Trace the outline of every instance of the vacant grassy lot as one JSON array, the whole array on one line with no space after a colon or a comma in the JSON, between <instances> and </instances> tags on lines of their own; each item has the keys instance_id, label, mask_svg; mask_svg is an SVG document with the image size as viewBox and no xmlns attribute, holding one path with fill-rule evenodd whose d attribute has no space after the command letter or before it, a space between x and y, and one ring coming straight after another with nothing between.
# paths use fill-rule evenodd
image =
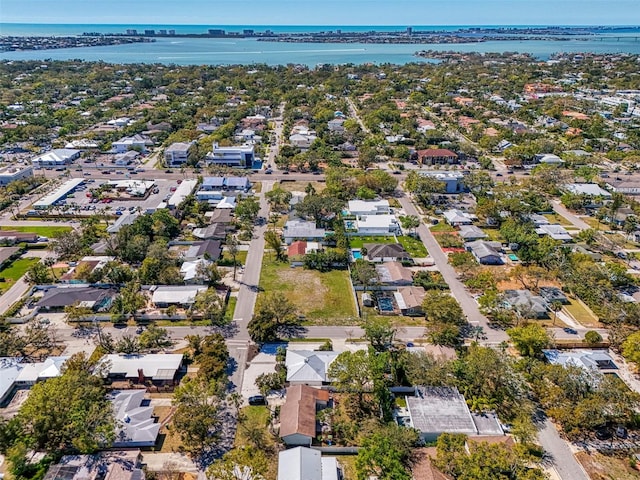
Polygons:
<instances>
[{"instance_id":1,"label":"vacant grassy lot","mask_svg":"<svg viewBox=\"0 0 640 480\"><path fill-rule=\"evenodd\" d=\"M158 418L158 423L167 423L161 427L156 445L156 450L163 453L170 453L179 451L182 444L179 435L174 431L170 429L170 423L169 418L173 411L173 407L169 406L155 406L152 414Z\"/></svg>"},{"instance_id":2,"label":"vacant grassy lot","mask_svg":"<svg viewBox=\"0 0 640 480\"><path fill-rule=\"evenodd\" d=\"M356 323L357 317L349 280L349 274L347 270L336 270L328 272L320 272L313 270L306 270L301 267L291 268L288 263L274 261L270 255L265 255L261 273L260 286L266 293L279 292L285 295L298 309L298 313L306 318L306 323L316 325L344 325Z\"/></svg>"},{"instance_id":3,"label":"vacant grassy lot","mask_svg":"<svg viewBox=\"0 0 640 480\"><path fill-rule=\"evenodd\" d=\"M71 227L65 226L53 226L6 226L0 227L1 230L17 231L22 232L27 232L34 233L40 236L51 238L55 237L58 234L67 232L71 230Z\"/></svg>"},{"instance_id":4,"label":"vacant grassy lot","mask_svg":"<svg viewBox=\"0 0 640 480\"><path fill-rule=\"evenodd\" d=\"M323 182L313 181L309 182L301 181L292 181L282 180L279 185L281 189L291 192L297 191L298 192L305 192L308 185L311 184L314 189L315 189L316 193L320 193L326 188L326 184Z\"/></svg>"},{"instance_id":5,"label":"vacant grassy lot","mask_svg":"<svg viewBox=\"0 0 640 480\"><path fill-rule=\"evenodd\" d=\"M611 227L607 224L600 222L597 218L591 217L582 217L581 220L582 220L592 228L593 228L599 231L606 231L611 230Z\"/></svg>"},{"instance_id":6,"label":"vacant grassy lot","mask_svg":"<svg viewBox=\"0 0 640 480\"><path fill-rule=\"evenodd\" d=\"M408 236L399 236L398 239L399 243L403 245L404 249L414 258L423 258L428 256L427 250L423 243L418 239Z\"/></svg>"},{"instance_id":7,"label":"vacant grassy lot","mask_svg":"<svg viewBox=\"0 0 640 480\"><path fill-rule=\"evenodd\" d=\"M31 266L40 260L37 258L21 258L16 260L6 268L0 271L0 278L4 278L4 282L0 282L0 291L3 292L9 289L18 279L22 277Z\"/></svg>"},{"instance_id":8,"label":"vacant grassy lot","mask_svg":"<svg viewBox=\"0 0 640 480\"><path fill-rule=\"evenodd\" d=\"M237 297L229 297L229 298L225 311L225 320L229 322L230 323L233 319L233 317L235 310L237 302Z\"/></svg>"},{"instance_id":9,"label":"vacant grassy lot","mask_svg":"<svg viewBox=\"0 0 640 480\"><path fill-rule=\"evenodd\" d=\"M552 224L559 224L563 226L571 226L573 225L569 220L562 216L556 213L553 213L549 214L544 214L543 216L549 220Z\"/></svg>"},{"instance_id":10,"label":"vacant grassy lot","mask_svg":"<svg viewBox=\"0 0 640 480\"><path fill-rule=\"evenodd\" d=\"M455 228L443 221L440 221L437 225L432 225L429 227L432 232L451 232L455 231Z\"/></svg>"},{"instance_id":11,"label":"vacant grassy lot","mask_svg":"<svg viewBox=\"0 0 640 480\"><path fill-rule=\"evenodd\" d=\"M496 241L503 242L504 240L498 228L483 228L483 232L488 236L487 240L492 241Z\"/></svg>"},{"instance_id":12,"label":"vacant grassy lot","mask_svg":"<svg viewBox=\"0 0 640 480\"><path fill-rule=\"evenodd\" d=\"M269 464L269 470L265 476L267 480L274 480L277 476L278 457L277 454L278 449L276 439L272 433L267 428L270 418L270 412L267 406L248 406L241 409L240 414L241 419L238 423L235 437L234 448L242 448L248 445L254 445L258 439L260 448L270 461Z\"/></svg>"},{"instance_id":13,"label":"vacant grassy lot","mask_svg":"<svg viewBox=\"0 0 640 480\"><path fill-rule=\"evenodd\" d=\"M381 244L396 243L395 238L390 236L354 236L349 238L349 244L351 248L362 248L364 244L369 243Z\"/></svg>"},{"instance_id":14,"label":"vacant grassy lot","mask_svg":"<svg viewBox=\"0 0 640 480\"><path fill-rule=\"evenodd\" d=\"M569 305L564 305L563 309L567 312L579 323L586 327L601 327L599 320L596 315L583 305L577 300L572 299Z\"/></svg>"}]
</instances>

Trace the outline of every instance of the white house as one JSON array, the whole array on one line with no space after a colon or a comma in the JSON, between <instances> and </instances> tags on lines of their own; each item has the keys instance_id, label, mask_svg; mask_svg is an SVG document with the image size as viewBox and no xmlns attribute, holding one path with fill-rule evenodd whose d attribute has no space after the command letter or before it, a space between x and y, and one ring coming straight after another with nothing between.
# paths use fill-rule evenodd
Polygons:
<instances>
[{"instance_id":1,"label":"white house","mask_svg":"<svg viewBox=\"0 0 640 480\"><path fill-rule=\"evenodd\" d=\"M536 233L541 236L547 235L548 236L555 240L563 241L563 242L572 240L571 235L560 225L551 224L549 225L542 225L536 229Z\"/></svg>"},{"instance_id":2,"label":"white house","mask_svg":"<svg viewBox=\"0 0 640 480\"><path fill-rule=\"evenodd\" d=\"M323 241L326 235L326 230L322 228L317 228L315 222L311 221L291 220L286 222L283 232L283 236L286 244L289 245L296 240L319 241Z\"/></svg>"},{"instance_id":3,"label":"white house","mask_svg":"<svg viewBox=\"0 0 640 480\"><path fill-rule=\"evenodd\" d=\"M110 393L108 397L112 403L114 414L116 421L116 435L111 447L116 448L147 447L154 447L161 425L160 423L156 423L153 414L153 406L148 405L142 406L146 389L120 391L116 390Z\"/></svg>"},{"instance_id":4,"label":"white house","mask_svg":"<svg viewBox=\"0 0 640 480\"><path fill-rule=\"evenodd\" d=\"M256 159L253 145L248 145L224 147L220 147L217 142L214 141L212 151L207 154L205 161L208 165L221 165L240 168L251 168Z\"/></svg>"},{"instance_id":5,"label":"white house","mask_svg":"<svg viewBox=\"0 0 640 480\"><path fill-rule=\"evenodd\" d=\"M457 209L449 209L442 214L449 225L454 226L471 225L473 222L473 216L467 213Z\"/></svg>"},{"instance_id":6,"label":"white house","mask_svg":"<svg viewBox=\"0 0 640 480\"><path fill-rule=\"evenodd\" d=\"M323 351L293 350L287 349L285 363L287 370L287 381L292 385L298 385L321 386L329 381L327 374L331 364L338 355L338 352L328 351Z\"/></svg>"},{"instance_id":7,"label":"white house","mask_svg":"<svg viewBox=\"0 0 640 480\"><path fill-rule=\"evenodd\" d=\"M195 300L196 295L201 292L207 290L207 286L195 285L189 285L185 286L158 286L154 291L152 297L152 301L156 307L163 308L167 307L170 305L191 305Z\"/></svg>"},{"instance_id":8,"label":"white house","mask_svg":"<svg viewBox=\"0 0 640 480\"><path fill-rule=\"evenodd\" d=\"M335 457L323 457L320 451L305 447L297 447L279 452L278 467L278 480L338 480L338 465Z\"/></svg>"},{"instance_id":9,"label":"white house","mask_svg":"<svg viewBox=\"0 0 640 480\"><path fill-rule=\"evenodd\" d=\"M355 215L368 215L391 214L389 200L381 199L383 200L362 201L364 200L350 200L348 203L348 209L350 214Z\"/></svg>"},{"instance_id":10,"label":"white house","mask_svg":"<svg viewBox=\"0 0 640 480\"><path fill-rule=\"evenodd\" d=\"M147 147L153 145L153 141L148 137L138 134L128 137L124 137L119 140L112 143L112 147L115 153L123 153L129 150L135 149L143 152L147 152Z\"/></svg>"},{"instance_id":11,"label":"white house","mask_svg":"<svg viewBox=\"0 0 640 480\"><path fill-rule=\"evenodd\" d=\"M362 215L357 217L354 225L358 235L384 235L397 234L401 233L400 226L395 216L390 214L380 214L378 215Z\"/></svg>"}]
</instances>

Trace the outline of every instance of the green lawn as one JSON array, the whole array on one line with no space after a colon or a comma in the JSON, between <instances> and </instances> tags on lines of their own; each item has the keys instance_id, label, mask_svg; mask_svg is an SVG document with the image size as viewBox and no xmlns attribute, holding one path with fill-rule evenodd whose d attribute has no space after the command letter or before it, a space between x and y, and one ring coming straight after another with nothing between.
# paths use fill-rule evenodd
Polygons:
<instances>
[{"instance_id":1,"label":"green lawn","mask_svg":"<svg viewBox=\"0 0 640 480\"><path fill-rule=\"evenodd\" d=\"M493 241L497 241L502 242L505 240L504 239L500 233L499 229L495 228L483 228L484 234L485 232L488 236L488 240Z\"/></svg>"},{"instance_id":2,"label":"green lawn","mask_svg":"<svg viewBox=\"0 0 640 480\"><path fill-rule=\"evenodd\" d=\"M278 458L277 454L278 450L278 443L275 436L269 432L267 427L270 420L270 411L268 407L264 406L248 406L241 409L235 437L234 448L242 448L248 445L254 445L257 443L261 445L261 449L269 461L269 469L264 476L268 480L275 480L277 474Z\"/></svg>"},{"instance_id":3,"label":"green lawn","mask_svg":"<svg viewBox=\"0 0 640 480\"><path fill-rule=\"evenodd\" d=\"M569 220L562 216L556 213L551 213L553 214L544 214L543 216L548 219L551 223L555 224L559 224L563 226L571 226L573 225Z\"/></svg>"},{"instance_id":4,"label":"green lawn","mask_svg":"<svg viewBox=\"0 0 640 480\"><path fill-rule=\"evenodd\" d=\"M414 258L423 258L428 256L427 250L423 243L419 240L415 238L408 236L399 236L398 239L399 243L403 245L404 249Z\"/></svg>"},{"instance_id":5,"label":"green lawn","mask_svg":"<svg viewBox=\"0 0 640 480\"><path fill-rule=\"evenodd\" d=\"M433 232L451 232L455 231L455 228L443 221L440 221L438 224L430 226L430 230Z\"/></svg>"},{"instance_id":6,"label":"green lawn","mask_svg":"<svg viewBox=\"0 0 640 480\"><path fill-rule=\"evenodd\" d=\"M236 261L241 265L245 265L246 263L246 259L249 251L243 250L237 252L236 257ZM232 260L233 260L231 256L228 251L223 251L223 256L222 254L221 260L224 262L228 262L229 265L232 265Z\"/></svg>"},{"instance_id":7,"label":"green lawn","mask_svg":"<svg viewBox=\"0 0 640 480\"><path fill-rule=\"evenodd\" d=\"M586 327L592 327L596 328L601 326L599 320L595 314L588 309L583 306L578 300L571 300L571 303L563 306L563 309L569 313L577 322Z\"/></svg>"},{"instance_id":8,"label":"green lawn","mask_svg":"<svg viewBox=\"0 0 640 480\"><path fill-rule=\"evenodd\" d=\"M40 236L51 238L55 236L56 234L65 233L71 230L71 227L65 226L53 226L4 226L0 227L1 230L17 231L22 232L27 232L34 233Z\"/></svg>"},{"instance_id":9,"label":"green lawn","mask_svg":"<svg viewBox=\"0 0 640 480\"><path fill-rule=\"evenodd\" d=\"M395 237L381 236L353 236L349 238L349 242L350 248L362 248L364 244L369 243L383 244L392 243L396 243Z\"/></svg>"},{"instance_id":10,"label":"green lawn","mask_svg":"<svg viewBox=\"0 0 640 480\"><path fill-rule=\"evenodd\" d=\"M237 297L229 297L229 298L225 311L225 320L229 322L233 321L233 317L235 310L237 302Z\"/></svg>"},{"instance_id":11,"label":"green lawn","mask_svg":"<svg viewBox=\"0 0 640 480\"><path fill-rule=\"evenodd\" d=\"M266 293L279 292L285 295L297 308L299 314L305 317L305 323L315 325L345 325L357 323L358 319L351 290L349 279L349 274L347 270L335 270L327 272L303 269L302 267L292 268L285 262L275 262L272 255L267 253L264 257L260 281L260 287Z\"/></svg>"},{"instance_id":12,"label":"green lawn","mask_svg":"<svg viewBox=\"0 0 640 480\"><path fill-rule=\"evenodd\" d=\"M5 282L0 282L0 291L4 292L12 286L17 280L23 276L30 267L32 265L36 263L41 259L37 258L21 258L16 260L6 268L0 272L0 278L4 278Z\"/></svg>"}]
</instances>

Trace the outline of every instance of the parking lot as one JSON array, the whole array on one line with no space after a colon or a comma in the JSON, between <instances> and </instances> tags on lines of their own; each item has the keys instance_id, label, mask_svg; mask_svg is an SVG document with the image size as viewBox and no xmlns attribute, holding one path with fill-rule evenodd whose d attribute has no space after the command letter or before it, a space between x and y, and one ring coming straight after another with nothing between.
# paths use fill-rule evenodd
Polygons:
<instances>
[{"instance_id":1,"label":"parking lot","mask_svg":"<svg viewBox=\"0 0 640 480\"><path fill-rule=\"evenodd\" d=\"M106 194L104 199L100 200L90 197L90 190L99 188L100 186L109 182L109 180L87 178L85 182L63 200L57 201L57 207L61 212L65 210L81 215L90 215L96 213L104 213L113 214L114 212L135 211L145 212L149 209L154 209L163 201L169 198L178 185L176 180L140 178L136 177L129 180L146 181L152 181L156 183L151 192L146 198L126 198L118 199L116 190ZM55 209L51 212L55 214L59 210Z\"/></svg>"}]
</instances>

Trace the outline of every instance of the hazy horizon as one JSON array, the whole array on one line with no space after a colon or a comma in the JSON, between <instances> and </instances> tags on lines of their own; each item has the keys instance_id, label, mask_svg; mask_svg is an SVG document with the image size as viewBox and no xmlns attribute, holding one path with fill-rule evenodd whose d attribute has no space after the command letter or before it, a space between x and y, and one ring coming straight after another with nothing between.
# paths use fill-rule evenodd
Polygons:
<instances>
[{"instance_id":1,"label":"hazy horizon","mask_svg":"<svg viewBox=\"0 0 640 480\"><path fill-rule=\"evenodd\" d=\"M386 0L326 0L322 2L307 0L246 0L241 4L232 0L184 0L178 3L161 0L103 0L99 2L89 2L85 0L2 0L0 15L4 24L43 24L148 25L226 25L231 26L254 25L277 26L413 26L463 26L633 26L640 25L640 9L636 0L395 0L392 4Z\"/></svg>"}]
</instances>

